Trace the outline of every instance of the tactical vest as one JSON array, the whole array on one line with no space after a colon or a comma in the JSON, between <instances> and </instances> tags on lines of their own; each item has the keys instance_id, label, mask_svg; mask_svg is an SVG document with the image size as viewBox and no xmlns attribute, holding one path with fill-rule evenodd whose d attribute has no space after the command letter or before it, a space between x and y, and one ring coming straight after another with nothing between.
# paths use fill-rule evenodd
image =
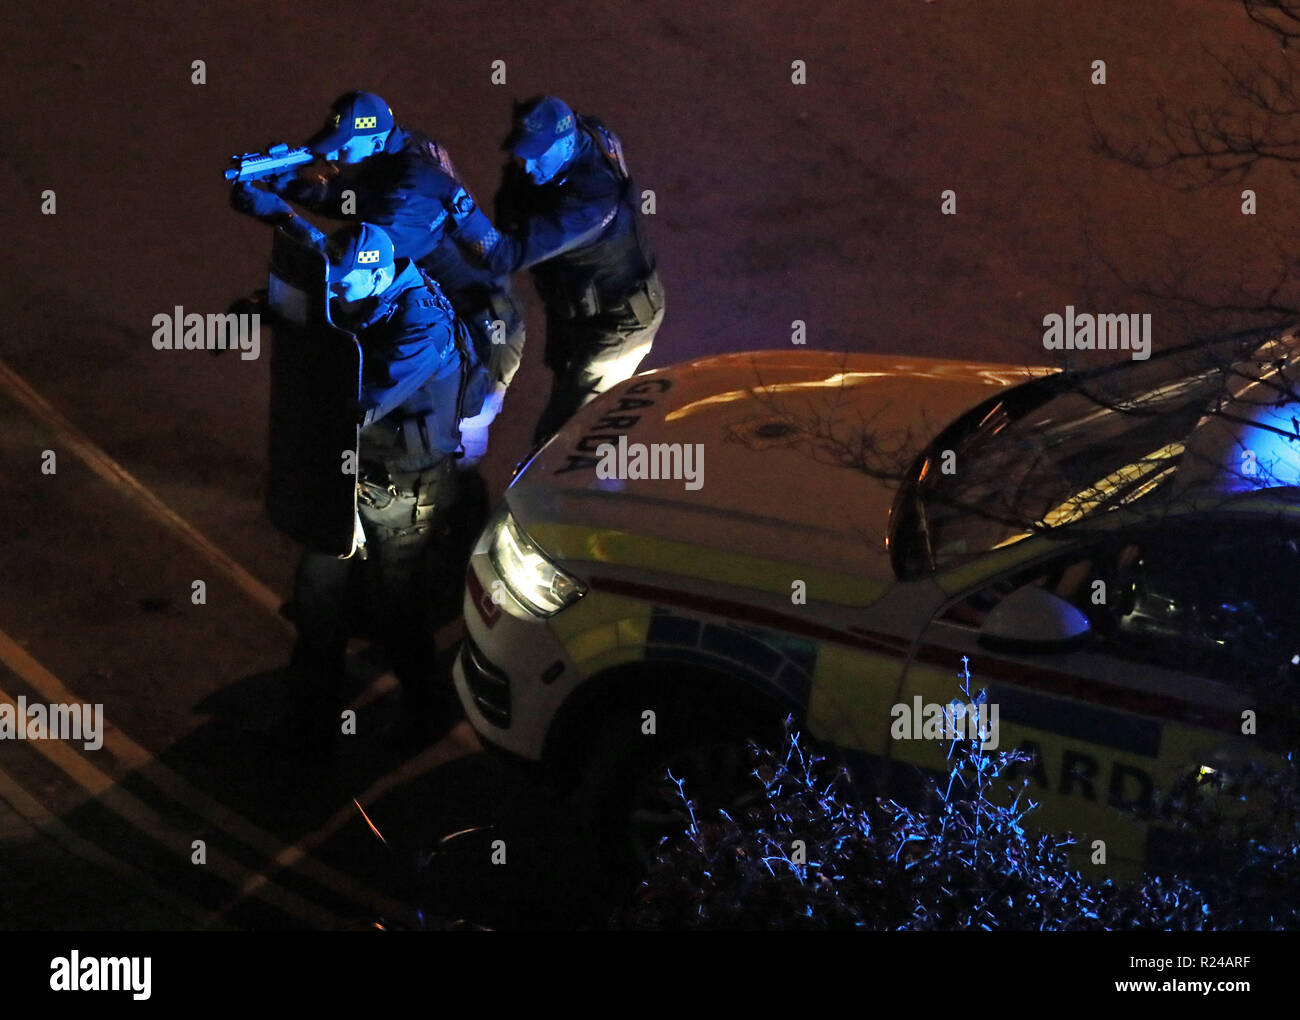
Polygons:
<instances>
[{"instance_id":1,"label":"tactical vest","mask_svg":"<svg viewBox=\"0 0 1300 1020\"><path fill-rule=\"evenodd\" d=\"M594 242L539 263L532 271L539 291L550 305L569 303L580 305L593 292L601 303L611 303L622 299L653 272L655 264L641 221L637 194L617 137L595 118L577 116L578 127L590 144L589 154L570 173L608 173L620 183L620 197L614 218Z\"/></svg>"},{"instance_id":2,"label":"tactical vest","mask_svg":"<svg viewBox=\"0 0 1300 1020\"><path fill-rule=\"evenodd\" d=\"M418 471L431 467L460 450L459 420L477 414L492 386L491 378L476 354L468 333L435 283L417 268L423 285L408 287L383 304L357 333L364 351L382 349L401 321L401 315L420 303L434 302L452 324L458 363L453 371L438 370L392 412L361 430L361 461L382 464L390 471Z\"/></svg>"}]
</instances>

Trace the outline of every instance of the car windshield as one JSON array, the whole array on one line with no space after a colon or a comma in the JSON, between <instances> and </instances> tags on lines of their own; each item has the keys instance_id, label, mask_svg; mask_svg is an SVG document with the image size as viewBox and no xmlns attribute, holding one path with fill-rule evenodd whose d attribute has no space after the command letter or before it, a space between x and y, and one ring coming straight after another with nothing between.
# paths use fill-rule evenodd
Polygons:
<instances>
[{"instance_id":1,"label":"car windshield","mask_svg":"<svg viewBox=\"0 0 1300 1020\"><path fill-rule=\"evenodd\" d=\"M1008 392L1001 401L949 429L923 456L905 493L892 544L902 576L948 567L971 557L1016 542L1036 532L1072 524L1151 496L1171 480L1198 425L1232 387L1231 364L1243 354L1240 337L1235 348L1226 341L1075 378L1058 377L1048 386Z\"/></svg>"}]
</instances>

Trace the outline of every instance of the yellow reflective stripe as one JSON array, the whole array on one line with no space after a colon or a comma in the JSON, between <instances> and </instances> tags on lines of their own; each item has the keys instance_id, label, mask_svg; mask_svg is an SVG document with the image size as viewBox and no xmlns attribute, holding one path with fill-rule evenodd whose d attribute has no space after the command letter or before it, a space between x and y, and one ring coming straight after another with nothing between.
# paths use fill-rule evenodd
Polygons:
<instances>
[{"instance_id":1,"label":"yellow reflective stripe","mask_svg":"<svg viewBox=\"0 0 1300 1020\"><path fill-rule=\"evenodd\" d=\"M1042 757L1041 767L1046 787L1030 778L1021 803L1032 800L1038 805L1025 818L1025 825L1038 832L1059 835L1071 832L1090 852L1092 840L1104 840L1108 865L1120 860L1145 861L1150 823L1108 805L1110 774L1116 764L1127 765L1155 777L1160 761L1128 754L1002 719L999 723L999 746L989 754L1012 750L1028 742L1037 746ZM907 739L893 741L892 760L924 768L944 777L953 766L948 759L948 740ZM1062 773L1067 752L1086 754L1098 763L1098 773L1089 784L1065 779ZM1021 778L1027 778L1033 769L1029 766L1013 781L996 780L986 793L990 802L1003 807L1012 804ZM1090 784L1094 799L1085 796ZM907 701L915 694L909 687ZM1070 793L1061 792L1067 782Z\"/></svg>"},{"instance_id":2,"label":"yellow reflective stripe","mask_svg":"<svg viewBox=\"0 0 1300 1020\"><path fill-rule=\"evenodd\" d=\"M1022 777L1029 780L1024 795L1039 805L1025 817L1026 824L1040 833L1073 834L1088 853L1081 853L1076 864L1096 869L1088 860L1093 839L1105 841L1107 864L1100 875L1122 860L1141 862L1146 859L1150 821L1109 806L1117 765L1147 776L1157 788L1165 785L1167 760L1163 739L1168 727L1161 723L1161 754L1148 757L1013 720L999 714L996 746L988 749L990 755L1012 751L1028 742L1036 746L1041 756L1039 766L1026 765L1019 778L994 781L987 796L992 803L1003 806L1011 804ZM900 703L910 706L918 696L924 705L942 705L955 698L965 701L956 672L917 662L910 667ZM947 775L951 768L948 739L893 738L891 759ZM1085 756L1097 765L1095 775L1066 775L1066 754ZM971 697L995 682L1012 689L1016 685L973 673L970 684ZM1057 709L1062 715L1070 712L1070 700L1059 697ZM1038 779L1029 778L1036 770L1041 772Z\"/></svg>"},{"instance_id":3,"label":"yellow reflective stripe","mask_svg":"<svg viewBox=\"0 0 1300 1020\"><path fill-rule=\"evenodd\" d=\"M558 523L528 524L527 532L547 554L562 558L640 568L790 596L794 580L806 581L809 599L862 607L873 603L887 591L890 584L857 576L774 560L757 558L709 547L610 530L600 530Z\"/></svg>"},{"instance_id":4,"label":"yellow reflective stripe","mask_svg":"<svg viewBox=\"0 0 1300 1020\"><path fill-rule=\"evenodd\" d=\"M807 709L807 728L814 736L842 747L884 756L889 754L890 707L895 703L903 665L902 659L827 642L819 642Z\"/></svg>"},{"instance_id":5,"label":"yellow reflective stripe","mask_svg":"<svg viewBox=\"0 0 1300 1020\"><path fill-rule=\"evenodd\" d=\"M590 591L563 612L551 618L551 628L573 662L585 673L590 674L616 663L644 659L652 608L649 603L600 591Z\"/></svg>"}]
</instances>

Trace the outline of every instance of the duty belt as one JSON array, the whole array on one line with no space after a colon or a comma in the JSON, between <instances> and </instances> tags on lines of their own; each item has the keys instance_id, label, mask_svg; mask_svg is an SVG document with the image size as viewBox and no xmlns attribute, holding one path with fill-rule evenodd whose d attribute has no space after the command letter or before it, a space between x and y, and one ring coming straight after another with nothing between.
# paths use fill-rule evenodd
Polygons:
<instances>
[{"instance_id":1,"label":"duty belt","mask_svg":"<svg viewBox=\"0 0 1300 1020\"><path fill-rule=\"evenodd\" d=\"M360 484L372 486L386 492L395 498L409 499L418 497L421 478L431 482L436 480L440 485L445 475L452 465L452 458L448 457L443 459L433 466L420 471L391 471L383 466L363 462L358 480Z\"/></svg>"},{"instance_id":2,"label":"duty belt","mask_svg":"<svg viewBox=\"0 0 1300 1020\"><path fill-rule=\"evenodd\" d=\"M561 319L589 318L598 315L612 315L634 311L633 300L642 295L646 301L653 305L652 294L661 294L662 290L656 270L648 276L617 297L601 294L595 284L590 284L579 292L575 301L567 294L557 294L551 306L553 313Z\"/></svg>"},{"instance_id":3,"label":"duty belt","mask_svg":"<svg viewBox=\"0 0 1300 1020\"><path fill-rule=\"evenodd\" d=\"M418 492L413 488L406 488L400 487L390 482L386 482L369 477L360 478L360 484L384 491L389 495L395 498L415 498Z\"/></svg>"},{"instance_id":4,"label":"duty belt","mask_svg":"<svg viewBox=\"0 0 1300 1020\"><path fill-rule=\"evenodd\" d=\"M358 480L358 501L382 512L387 509L395 499L418 500L419 494L416 488L405 488L391 481L387 484L363 477ZM432 502L418 503L412 508L412 521L416 526L432 522L443 509L442 486L434 485L426 489L425 496Z\"/></svg>"}]
</instances>

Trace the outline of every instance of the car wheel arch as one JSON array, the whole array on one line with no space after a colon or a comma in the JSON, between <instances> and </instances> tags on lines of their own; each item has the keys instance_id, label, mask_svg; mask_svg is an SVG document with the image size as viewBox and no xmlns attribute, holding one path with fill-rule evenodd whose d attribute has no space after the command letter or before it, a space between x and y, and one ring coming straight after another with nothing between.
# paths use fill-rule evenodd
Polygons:
<instances>
[{"instance_id":1,"label":"car wheel arch","mask_svg":"<svg viewBox=\"0 0 1300 1020\"><path fill-rule=\"evenodd\" d=\"M619 724L615 721L622 715L631 734L640 734L642 715L647 709L655 711L656 743L668 746L682 731L701 732L716 724L721 735L735 736L743 732L758 739L776 739L786 716L793 714L801 726L804 709L773 689L764 690L755 680L720 668L665 658L627 663L607 669L583 684L563 705L547 732L542 759L557 774L575 778L596 756L599 736Z\"/></svg>"}]
</instances>

